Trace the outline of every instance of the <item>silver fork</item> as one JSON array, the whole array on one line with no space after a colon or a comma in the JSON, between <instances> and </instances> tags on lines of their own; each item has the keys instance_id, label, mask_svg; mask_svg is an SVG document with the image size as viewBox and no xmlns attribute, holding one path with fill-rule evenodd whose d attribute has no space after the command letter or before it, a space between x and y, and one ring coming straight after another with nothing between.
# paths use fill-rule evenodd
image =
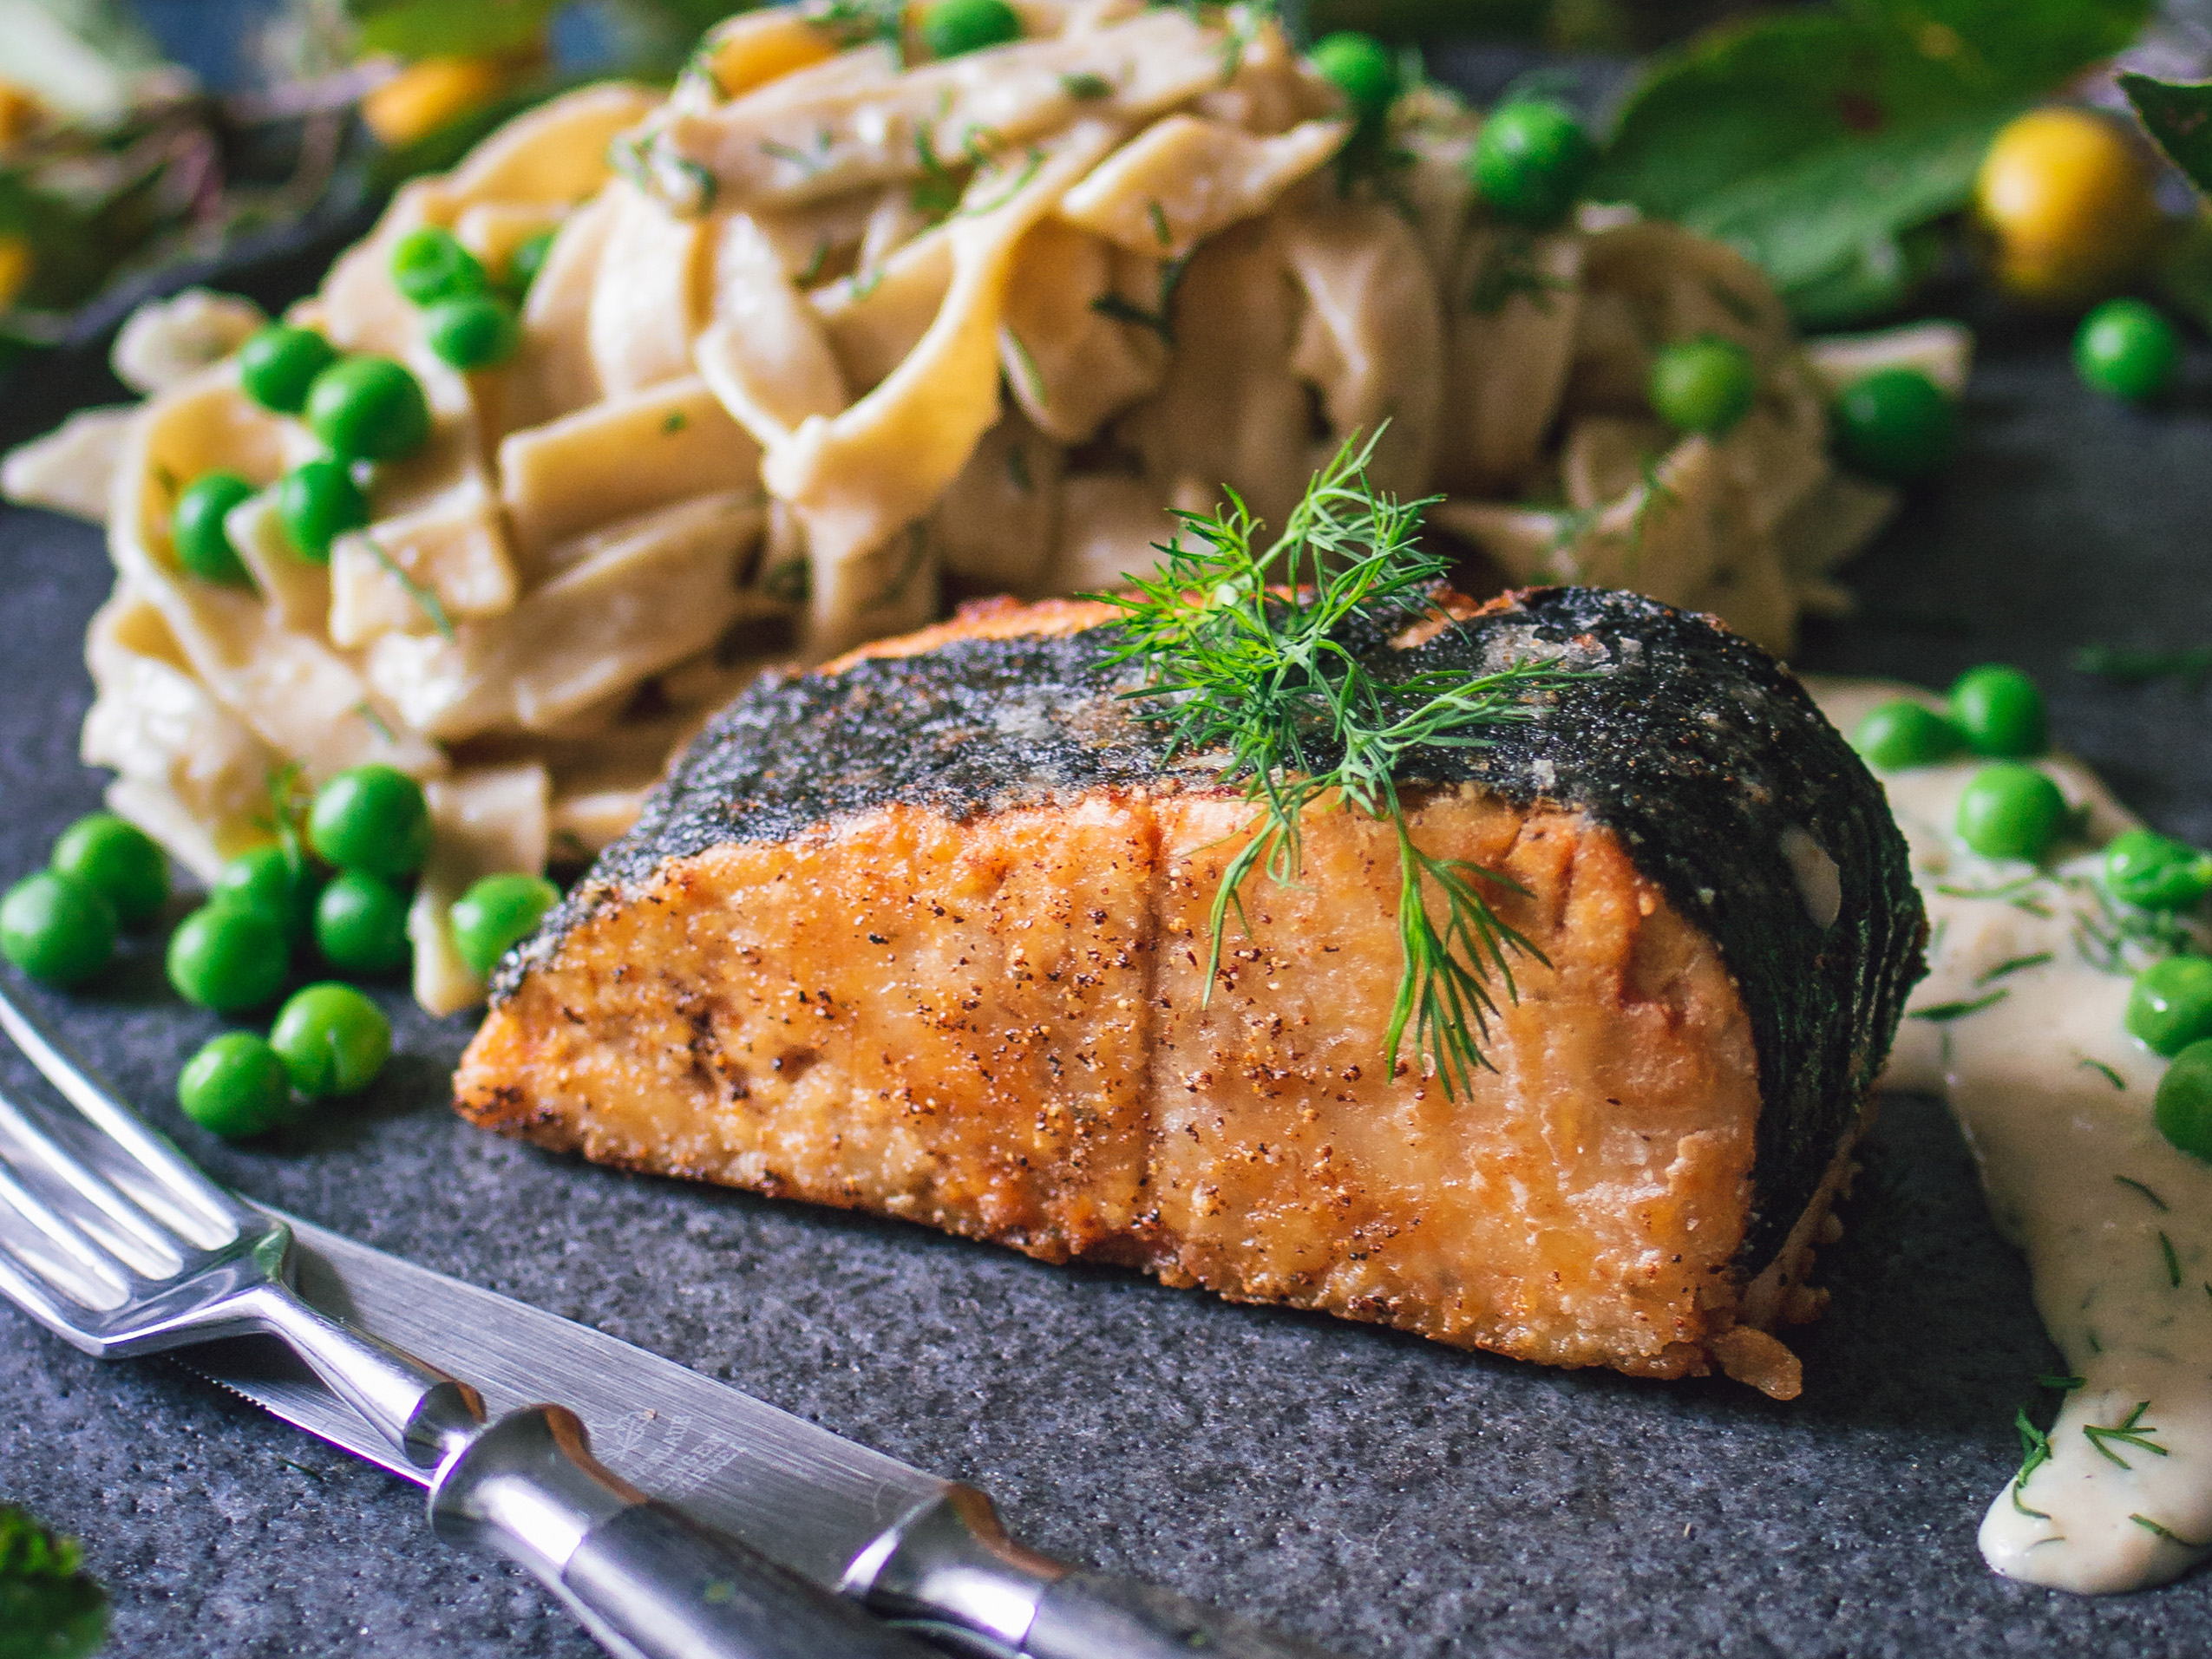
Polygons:
<instances>
[{"instance_id":1,"label":"silver fork","mask_svg":"<svg viewBox=\"0 0 2212 1659\"><path fill-rule=\"evenodd\" d=\"M124 1358L252 1332L278 1336L415 1466L431 1471L429 1520L446 1541L494 1548L532 1571L621 1659L923 1659L930 1651L841 1598L638 1492L592 1458L583 1423L559 1405L528 1407L488 1424L474 1388L308 1305L290 1287L290 1226L219 1188L142 1120L53 1034L0 986L0 1027L76 1110L75 1115L0 1098L0 1292L64 1341L99 1358Z\"/></svg>"}]
</instances>

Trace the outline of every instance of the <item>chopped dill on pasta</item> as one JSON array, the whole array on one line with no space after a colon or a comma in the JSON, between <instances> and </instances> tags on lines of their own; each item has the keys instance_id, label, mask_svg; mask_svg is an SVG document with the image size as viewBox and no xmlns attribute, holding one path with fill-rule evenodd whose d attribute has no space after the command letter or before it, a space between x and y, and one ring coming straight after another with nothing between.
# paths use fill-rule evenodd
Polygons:
<instances>
[{"instance_id":1,"label":"chopped dill on pasta","mask_svg":"<svg viewBox=\"0 0 2212 1659\"><path fill-rule=\"evenodd\" d=\"M1377 441L1349 441L1316 477L1278 539L1256 546L1262 527L1232 492L1228 510L1210 517L1186 513L1155 573L1134 581L1135 594L1098 596L1121 611L1123 640L1111 660L1142 666L1148 683L1126 696L1149 704L1144 717L1169 726L1171 753L1223 754L1221 774L1258 807L1257 831L1231 860L1212 902L1208 989L1218 971L1229 910L1250 930L1240 892L1255 870L1286 886L1300 875L1303 814L1310 808L1355 810L1393 826L1399 857L1398 922L1403 970L1386 1041L1386 1061L1394 1074L1407 1032L1450 1098L1470 1087L1500 1005L1493 984L1517 1001L1511 957L1542 952L1496 914L1484 889L1522 890L1502 872L1424 852L1414 841L1395 779L1399 765L1420 748L1482 747L1487 728L1533 716L1528 700L1576 676L1546 662L1526 662L1486 675L1441 670L1382 679L1345 640L1351 624L1383 617L1404 626L1433 616L1446 562L1417 545L1423 502L1400 503L1370 488L1364 470ZM1431 910L1430 891L1442 901L1442 924Z\"/></svg>"}]
</instances>

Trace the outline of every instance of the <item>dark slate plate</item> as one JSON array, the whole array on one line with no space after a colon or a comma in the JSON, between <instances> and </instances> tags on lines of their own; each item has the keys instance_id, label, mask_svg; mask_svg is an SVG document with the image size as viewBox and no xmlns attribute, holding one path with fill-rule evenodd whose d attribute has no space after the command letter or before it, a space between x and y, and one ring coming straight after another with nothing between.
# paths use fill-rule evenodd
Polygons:
<instances>
[{"instance_id":1,"label":"dark slate plate","mask_svg":"<svg viewBox=\"0 0 2212 1659\"><path fill-rule=\"evenodd\" d=\"M1057 1269L906 1226L582 1166L467 1129L443 1106L465 1022L428 1021L395 995L401 1054L376 1092L271 1146L231 1148L182 1122L170 1101L177 1067L219 1025L167 994L153 944L141 940L97 995L38 1000L189 1153L241 1190L433 1266L603 1328L913 1462L984 1486L1033 1544L1211 1597L1353 1656L2201 1654L2212 1648L2212 1578L2094 1602L2006 1583L1985 1571L1973 1544L1981 1510L2017 1461L2011 1417L2056 1360L2038 1328L2021 1264L1986 1222L1967 1152L1940 1106L1909 1097L1888 1102L1840 1247L1822 1255L1834 1308L1798 1338L1808 1388L1788 1406L1724 1382L1667 1386L1544 1370L1319 1317L1231 1305L1112 1271ZM160 1362L99 1365L0 1309L0 1491L86 1539L91 1565L116 1593L116 1656L582 1656L596 1651L531 1584L429 1539L416 1493ZM1807 640L1804 666L1945 681L1969 663L2001 656L2044 676L2059 734L2162 827L2212 839L2212 742L2205 697L2171 687L2105 688L2065 666L2083 640L2183 645L2212 639L2203 536L2212 513L2212 365L2201 352L2174 408L2143 415L2094 401L2071 381L2060 335L2013 324L1986 332L1960 464L1847 573L1865 614ZM76 728L89 696L79 641L109 581L97 532L35 512L0 512L0 585L10 617L0 697L0 876L35 867L57 830L96 803L101 781L75 762ZM12 388L0 435L18 438L73 404L115 395L94 359L56 359ZM312 264L252 274L273 296ZM35 1087L13 1053L0 1055L0 1085Z\"/></svg>"}]
</instances>

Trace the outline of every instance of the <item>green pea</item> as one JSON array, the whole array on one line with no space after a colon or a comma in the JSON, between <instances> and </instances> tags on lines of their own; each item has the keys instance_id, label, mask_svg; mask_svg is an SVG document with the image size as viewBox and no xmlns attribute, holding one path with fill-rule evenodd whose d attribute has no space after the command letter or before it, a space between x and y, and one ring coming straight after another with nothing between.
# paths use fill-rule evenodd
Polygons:
<instances>
[{"instance_id":1,"label":"green pea","mask_svg":"<svg viewBox=\"0 0 2212 1659\"><path fill-rule=\"evenodd\" d=\"M2200 1039L2178 1050L2158 1084L2154 1103L2154 1120L2164 1138L2177 1149L2200 1159L2212 1161L2212 1039Z\"/></svg>"},{"instance_id":2,"label":"green pea","mask_svg":"<svg viewBox=\"0 0 2212 1659\"><path fill-rule=\"evenodd\" d=\"M456 950L478 978L488 978L507 951L528 936L560 898L558 888L540 876L509 872L479 879L451 909L450 920Z\"/></svg>"},{"instance_id":3,"label":"green pea","mask_svg":"<svg viewBox=\"0 0 2212 1659\"><path fill-rule=\"evenodd\" d=\"M98 889L50 870L39 872L15 884L0 900L0 953L23 972L38 981L65 989L81 985L100 972L114 956L118 924L115 907Z\"/></svg>"},{"instance_id":4,"label":"green pea","mask_svg":"<svg viewBox=\"0 0 2212 1659\"><path fill-rule=\"evenodd\" d=\"M57 839L49 859L50 869L95 890L108 900L123 926L136 926L152 918L164 905L170 892L167 860L160 847L134 825L114 814L102 813L81 818Z\"/></svg>"},{"instance_id":5,"label":"green pea","mask_svg":"<svg viewBox=\"0 0 2212 1659\"><path fill-rule=\"evenodd\" d=\"M311 938L314 905L323 873L280 844L272 843L251 850L229 860L219 873L210 894L211 902L259 909L276 921L294 944L304 944Z\"/></svg>"},{"instance_id":6,"label":"green pea","mask_svg":"<svg viewBox=\"0 0 2212 1659\"><path fill-rule=\"evenodd\" d=\"M337 867L394 879L418 872L429 853L433 832L425 797L416 781L390 766L371 763L337 775L317 793L310 815L309 837L317 853Z\"/></svg>"},{"instance_id":7,"label":"green pea","mask_svg":"<svg viewBox=\"0 0 2212 1659\"><path fill-rule=\"evenodd\" d=\"M1951 720L1916 701L1899 698L1877 706L1861 721L1852 737L1853 745L1871 766L1884 770L1901 770L1938 763L1953 757L1966 747L1966 736Z\"/></svg>"},{"instance_id":8,"label":"green pea","mask_svg":"<svg viewBox=\"0 0 2212 1659\"><path fill-rule=\"evenodd\" d=\"M333 541L342 533L364 527L370 521L369 500L344 461L323 457L307 461L282 478L276 489L276 507L289 539L300 556L319 565L328 563Z\"/></svg>"},{"instance_id":9,"label":"green pea","mask_svg":"<svg viewBox=\"0 0 2212 1659\"><path fill-rule=\"evenodd\" d=\"M311 985L294 994L278 1012L269 1042L282 1061L296 1089L312 1099L357 1094L375 1081L390 1055L391 1030L384 1014L365 995L350 985L328 982Z\"/></svg>"},{"instance_id":10,"label":"green pea","mask_svg":"<svg viewBox=\"0 0 2212 1659\"><path fill-rule=\"evenodd\" d=\"M1930 476L1948 466L1957 445L1957 412L1952 401L1924 372L1900 366L1878 371L1855 382L1843 391L1831 414L1836 449L1847 466L1862 474L1887 482L1905 483Z\"/></svg>"},{"instance_id":11,"label":"green pea","mask_svg":"<svg viewBox=\"0 0 2212 1659\"><path fill-rule=\"evenodd\" d=\"M2171 389L2181 366L2180 336L2169 319L2149 304L2135 298L2116 298L2094 308L2082 322L2072 349L2078 375L2091 387L2130 402L2156 402Z\"/></svg>"},{"instance_id":12,"label":"green pea","mask_svg":"<svg viewBox=\"0 0 2212 1659\"><path fill-rule=\"evenodd\" d=\"M939 0L924 12L920 33L931 56L942 60L1005 44L1021 38L1022 28L1019 16L1005 0Z\"/></svg>"},{"instance_id":13,"label":"green pea","mask_svg":"<svg viewBox=\"0 0 2212 1659\"><path fill-rule=\"evenodd\" d=\"M2000 758L2021 758L2042 754L2048 747L2047 715L2044 697L2032 678L2016 668L1997 664L1985 664L1967 670L1953 684L1950 699L1952 718L1975 754Z\"/></svg>"},{"instance_id":14,"label":"green pea","mask_svg":"<svg viewBox=\"0 0 2212 1659\"><path fill-rule=\"evenodd\" d=\"M2212 854L2150 830L2137 828L2121 833L2104 849L2103 872L2106 888L2116 899L2148 910L2175 911L2195 909L2212 891Z\"/></svg>"},{"instance_id":15,"label":"green pea","mask_svg":"<svg viewBox=\"0 0 2212 1659\"><path fill-rule=\"evenodd\" d=\"M519 306L526 297L542 268L553 243L556 232L551 229L534 234L517 245L509 257L504 285Z\"/></svg>"},{"instance_id":16,"label":"green pea","mask_svg":"<svg viewBox=\"0 0 2212 1659\"><path fill-rule=\"evenodd\" d=\"M504 301L488 293L443 299L429 309L424 321L431 349L448 364L464 370L492 367L511 357L520 343L520 327L513 309Z\"/></svg>"},{"instance_id":17,"label":"green pea","mask_svg":"<svg viewBox=\"0 0 2212 1659\"><path fill-rule=\"evenodd\" d=\"M1757 369L1748 352L1738 344L1709 336L1666 345L1655 355L1647 385L1648 398L1654 414L1683 431L1718 436L1731 429L1753 408L1758 388Z\"/></svg>"},{"instance_id":18,"label":"green pea","mask_svg":"<svg viewBox=\"0 0 2212 1659\"><path fill-rule=\"evenodd\" d=\"M267 327L250 337L240 349L239 362L240 382L246 394L264 408L280 414L297 414L304 408L312 381L337 359L337 353L324 336L311 330L278 324Z\"/></svg>"},{"instance_id":19,"label":"green pea","mask_svg":"<svg viewBox=\"0 0 2212 1659\"><path fill-rule=\"evenodd\" d=\"M2001 762L1983 767L1968 782L1959 801L1956 824L1958 835L1975 852L1986 858L2033 861L2041 859L2066 820L2067 809L2058 786L2036 767L2014 762Z\"/></svg>"},{"instance_id":20,"label":"green pea","mask_svg":"<svg viewBox=\"0 0 2212 1659\"><path fill-rule=\"evenodd\" d=\"M395 971L409 959L409 944L407 931L409 897L391 884L360 872L341 872L324 887L315 905L314 931L318 950L331 966L349 974L381 975Z\"/></svg>"},{"instance_id":21,"label":"green pea","mask_svg":"<svg viewBox=\"0 0 2212 1659\"><path fill-rule=\"evenodd\" d=\"M2190 1045L2212 1035L2212 959L2196 956L2175 956L2156 963L2136 976L2124 1018L2126 1029L2161 1055L2174 1056Z\"/></svg>"},{"instance_id":22,"label":"green pea","mask_svg":"<svg viewBox=\"0 0 2212 1659\"><path fill-rule=\"evenodd\" d=\"M1314 45L1310 58L1316 71L1343 92L1356 114L1365 121L1376 121L1387 113L1400 91L1400 73L1397 57L1372 36L1348 30L1331 34Z\"/></svg>"},{"instance_id":23,"label":"green pea","mask_svg":"<svg viewBox=\"0 0 2212 1659\"><path fill-rule=\"evenodd\" d=\"M172 986L189 1003L221 1013L237 1013L267 1004L280 989L290 970L290 948L285 929L279 918L256 906L219 902L206 905L186 918L170 939L165 964Z\"/></svg>"},{"instance_id":24,"label":"green pea","mask_svg":"<svg viewBox=\"0 0 2212 1659\"><path fill-rule=\"evenodd\" d=\"M402 297L418 306L428 306L445 298L486 291L491 284L483 266L449 231L436 226L422 226L404 235L395 246L389 265L392 280Z\"/></svg>"},{"instance_id":25,"label":"green pea","mask_svg":"<svg viewBox=\"0 0 2212 1659\"><path fill-rule=\"evenodd\" d=\"M180 1071L178 1085L179 1105L187 1117L200 1127L228 1139L259 1135L281 1125L293 1115L290 1077L283 1061L265 1040L251 1033L232 1032L217 1036L202 1047Z\"/></svg>"},{"instance_id":26,"label":"green pea","mask_svg":"<svg viewBox=\"0 0 2212 1659\"><path fill-rule=\"evenodd\" d=\"M324 446L339 459L392 460L409 454L428 442L433 422L421 384L405 367L389 358L362 356L340 362L317 376L305 405L307 423Z\"/></svg>"},{"instance_id":27,"label":"green pea","mask_svg":"<svg viewBox=\"0 0 2212 1659\"><path fill-rule=\"evenodd\" d=\"M1565 106L1548 100L1528 98L1511 101L1494 109L1481 128L1469 161L1472 180L1494 214L1512 223L1539 227L1557 223L1574 205L1597 156L1580 123Z\"/></svg>"},{"instance_id":28,"label":"green pea","mask_svg":"<svg viewBox=\"0 0 2212 1659\"><path fill-rule=\"evenodd\" d=\"M255 493L252 485L239 474L218 471L201 475L180 493L173 515L172 533L177 557L187 570L209 582L251 587L252 577L237 552L223 521L228 513Z\"/></svg>"}]
</instances>

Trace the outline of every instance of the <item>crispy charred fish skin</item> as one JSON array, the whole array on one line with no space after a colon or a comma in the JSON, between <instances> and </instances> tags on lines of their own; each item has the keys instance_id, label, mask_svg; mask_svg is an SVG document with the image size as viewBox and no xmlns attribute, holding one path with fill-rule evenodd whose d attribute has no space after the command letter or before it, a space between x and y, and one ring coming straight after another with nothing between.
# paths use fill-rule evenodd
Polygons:
<instances>
[{"instance_id":1,"label":"crispy charred fish skin","mask_svg":"<svg viewBox=\"0 0 2212 1659\"><path fill-rule=\"evenodd\" d=\"M1353 643L1397 672L1489 671L1533 657L1555 657L1580 676L1537 699L1531 718L1495 727L1485 748L1424 750L1400 778L1410 799L1475 800L1617 843L1638 878L1716 950L1755 1050L1759 1105L1729 1276L1739 1291L1765 1276L1767 1311L1741 1310L1747 1326L1774 1322L1772 1281L1801 1285L1807 1238L1831 1195L1921 962L1925 919L1881 787L1785 668L1716 623L1624 592L1556 587L1520 592L1403 635L1384 617ZM1000 626L946 628L933 648L850 659L828 671L764 678L720 714L677 762L639 820L499 972L492 1019L462 1071L461 1109L479 1120L560 1145L581 1144L573 1129L533 1127L491 1035L533 976L554 971L566 946L687 865L733 846L808 843L868 815L901 807L957 826L1109 798L1183 799L1223 793L1206 756L1169 757L1163 732L1126 698L1133 672L1109 663L1118 635L1103 607L1058 604L1008 613ZM1699 1369L1692 1359L1596 1359L1659 1375ZM1213 1279L1111 1244L1094 1253L1152 1264L1179 1283ZM1541 1355L1541 1346L1476 1331L1448 1339ZM1396 1309L1345 1305L1336 1310L1446 1334ZM963 1226L1046 1254L1064 1254L1004 1229ZM1703 1339L1717 1356L1731 1316L1722 1311ZM1277 1297L1252 1284L1217 1283L1231 1294ZM775 1178L718 1176L780 1191Z\"/></svg>"}]
</instances>

